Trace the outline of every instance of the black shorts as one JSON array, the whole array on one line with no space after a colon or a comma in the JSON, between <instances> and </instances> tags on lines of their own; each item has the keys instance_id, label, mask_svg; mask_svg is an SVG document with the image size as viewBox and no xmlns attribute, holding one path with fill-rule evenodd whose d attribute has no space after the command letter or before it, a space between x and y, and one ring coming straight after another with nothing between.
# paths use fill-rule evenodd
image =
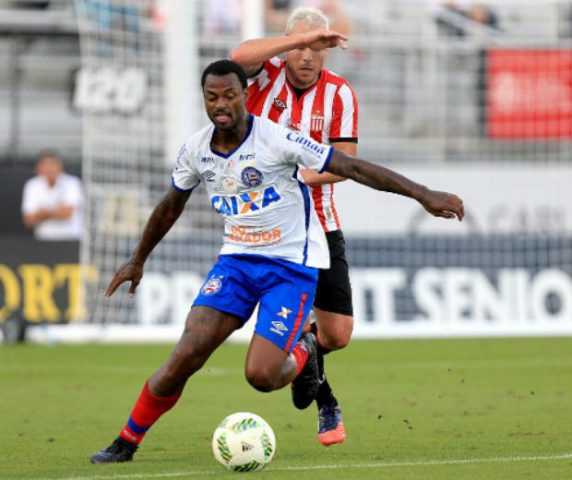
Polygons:
<instances>
[{"instance_id":1,"label":"black shorts","mask_svg":"<svg viewBox=\"0 0 572 480\"><path fill-rule=\"evenodd\" d=\"M348 265L345 253L345 242L343 234L341 230L326 233L330 254L330 269L320 269L314 304L319 309L330 312L353 316L352 293Z\"/></svg>"}]
</instances>

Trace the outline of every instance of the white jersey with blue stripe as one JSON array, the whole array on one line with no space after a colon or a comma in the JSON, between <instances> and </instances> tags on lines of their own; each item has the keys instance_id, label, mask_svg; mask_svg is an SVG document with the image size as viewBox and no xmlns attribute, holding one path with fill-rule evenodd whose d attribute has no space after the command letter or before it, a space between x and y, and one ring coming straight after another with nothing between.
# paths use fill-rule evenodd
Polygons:
<instances>
[{"instance_id":1,"label":"white jersey with blue stripe","mask_svg":"<svg viewBox=\"0 0 572 480\"><path fill-rule=\"evenodd\" d=\"M253 254L282 259L316 268L329 268L329 253L324 233L314 208L312 197L307 186L297 180L297 169L302 167L324 172L333 153L333 148L315 141L299 132L288 129L269 120L250 115L247 137L237 148L225 154L211 149L211 140L215 130L212 125L203 128L188 139L180 149L172 177L173 186L178 190L187 191L194 189L200 182L204 182L213 207L225 217L224 243L220 254Z\"/></svg>"}]
</instances>

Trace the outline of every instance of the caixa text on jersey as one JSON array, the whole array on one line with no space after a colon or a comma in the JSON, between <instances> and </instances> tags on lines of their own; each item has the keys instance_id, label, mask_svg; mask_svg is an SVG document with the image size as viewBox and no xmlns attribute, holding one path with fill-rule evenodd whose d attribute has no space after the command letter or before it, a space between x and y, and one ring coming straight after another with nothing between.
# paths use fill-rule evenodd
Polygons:
<instances>
[{"instance_id":1,"label":"caixa text on jersey","mask_svg":"<svg viewBox=\"0 0 572 480\"><path fill-rule=\"evenodd\" d=\"M263 209L275 202L281 200L281 196L274 186L270 186L265 188L239 194L226 196L216 195L211 198L211 203L214 209L221 214L231 216L244 214Z\"/></svg>"}]
</instances>

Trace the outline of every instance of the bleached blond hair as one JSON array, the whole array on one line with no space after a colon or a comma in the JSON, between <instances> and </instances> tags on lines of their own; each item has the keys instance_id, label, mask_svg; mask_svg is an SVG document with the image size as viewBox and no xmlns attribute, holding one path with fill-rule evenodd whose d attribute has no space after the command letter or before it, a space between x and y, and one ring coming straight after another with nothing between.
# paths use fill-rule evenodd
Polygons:
<instances>
[{"instance_id":1,"label":"bleached blond hair","mask_svg":"<svg viewBox=\"0 0 572 480\"><path fill-rule=\"evenodd\" d=\"M297 23L303 22L310 27L315 27L327 29L329 28L329 23L328 19L322 11L314 7L298 7L292 11L287 20L285 33L288 35Z\"/></svg>"}]
</instances>

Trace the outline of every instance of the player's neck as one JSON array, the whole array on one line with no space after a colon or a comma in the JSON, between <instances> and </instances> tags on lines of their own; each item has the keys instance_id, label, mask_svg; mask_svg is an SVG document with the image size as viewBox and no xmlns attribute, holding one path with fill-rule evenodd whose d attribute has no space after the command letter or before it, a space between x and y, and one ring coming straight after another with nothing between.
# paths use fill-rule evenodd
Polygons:
<instances>
[{"instance_id":1,"label":"player's neck","mask_svg":"<svg viewBox=\"0 0 572 480\"><path fill-rule=\"evenodd\" d=\"M241 121L235 128L228 130L215 129L214 133L211 140L211 148L222 153L227 153L238 147L244 140L248 134L250 123L250 117L246 114L244 121Z\"/></svg>"},{"instance_id":2,"label":"player's neck","mask_svg":"<svg viewBox=\"0 0 572 480\"><path fill-rule=\"evenodd\" d=\"M302 91L304 93L312 88L317 84L319 80L321 75L321 70L315 80L311 82L303 82L298 79L287 71L286 74L286 78L290 86L294 89L298 91Z\"/></svg>"}]
</instances>

